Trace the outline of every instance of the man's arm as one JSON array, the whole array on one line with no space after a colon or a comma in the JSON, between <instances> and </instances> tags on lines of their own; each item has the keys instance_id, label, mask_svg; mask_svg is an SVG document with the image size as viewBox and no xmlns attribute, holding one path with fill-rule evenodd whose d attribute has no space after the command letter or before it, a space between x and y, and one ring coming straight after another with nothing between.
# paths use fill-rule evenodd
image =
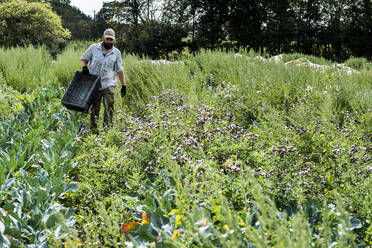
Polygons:
<instances>
[{"instance_id":1,"label":"man's arm","mask_svg":"<svg viewBox=\"0 0 372 248\"><path fill-rule=\"evenodd\" d=\"M88 61L87 60L83 60L82 58L81 63L82 68L83 67L88 65Z\"/></svg>"},{"instance_id":2,"label":"man's arm","mask_svg":"<svg viewBox=\"0 0 372 248\"><path fill-rule=\"evenodd\" d=\"M124 86L126 86L125 78L124 73L124 71L119 71L121 72L117 72L117 74L119 78L120 83Z\"/></svg>"}]
</instances>

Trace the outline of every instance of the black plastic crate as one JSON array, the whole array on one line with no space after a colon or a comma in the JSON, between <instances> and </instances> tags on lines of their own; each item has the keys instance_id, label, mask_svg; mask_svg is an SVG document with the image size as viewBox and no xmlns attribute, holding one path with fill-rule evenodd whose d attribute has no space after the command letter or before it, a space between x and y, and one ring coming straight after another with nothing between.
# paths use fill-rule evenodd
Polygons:
<instances>
[{"instance_id":1,"label":"black plastic crate","mask_svg":"<svg viewBox=\"0 0 372 248\"><path fill-rule=\"evenodd\" d=\"M89 109L92 104L94 98L95 98L100 87L100 77L90 74L86 75L79 71L76 71L68 87L67 88L65 93L61 100L62 104L67 108L73 110L87 113Z\"/></svg>"}]
</instances>

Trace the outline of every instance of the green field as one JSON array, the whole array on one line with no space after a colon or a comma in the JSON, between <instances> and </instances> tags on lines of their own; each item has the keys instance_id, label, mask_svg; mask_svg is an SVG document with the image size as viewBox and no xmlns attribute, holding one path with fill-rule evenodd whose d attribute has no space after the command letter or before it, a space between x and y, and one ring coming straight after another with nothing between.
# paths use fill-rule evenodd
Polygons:
<instances>
[{"instance_id":1,"label":"green field","mask_svg":"<svg viewBox=\"0 0 372 248\"><path fill-rule=\"evenodd\" d=\"M75 71L80 69L80 57L89 44L81 43L70 46L53 61L44 47L0 49L0 247L271 247L372 247L372 218L372 65L362 58L352 58L344 64L354 69L349 73L329 60L298 54L286 54L277 62L248 51L233 52L203 51L195 55L185 53L175 61L154 61L123 53L123 65L127 79L128 93L122 100L117 89L114 126L95 135L89 133L89 115L68 110L59 102ZM326 67L319 68L289 63L300 58Z\"/></svg>"}]
</instances>

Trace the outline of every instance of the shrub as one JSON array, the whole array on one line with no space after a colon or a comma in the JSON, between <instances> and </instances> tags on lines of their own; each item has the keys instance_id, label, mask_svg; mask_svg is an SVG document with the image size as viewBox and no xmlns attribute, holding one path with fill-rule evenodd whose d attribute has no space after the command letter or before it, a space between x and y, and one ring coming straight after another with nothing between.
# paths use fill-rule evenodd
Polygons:
<instances>
[{"instance_id":1,"label":"shrub","mask_svg":"<svg viewBox=\"0 0 372 248\"><path fill-rule=\"evenodd\" d=\"M363 70L363 69L367 70L371 70L372 68L372 63L369 63L367 59L365 58L352 57L350 58L344 62L345 65L357 70Z\"/></svg>"},{"instance_id":2,"label":"shrub","mask_svg":"<svg viewBox=\"0 0 372 248\"><path fill-rule=\"evenodd\" d=\"M12 87L5 85L0 73L0 120L5 120L13 118L15 114L16 115L23 110L23 107L19 98L18 98L21 94L12 88Z\"/></svg>"}]
</instances>

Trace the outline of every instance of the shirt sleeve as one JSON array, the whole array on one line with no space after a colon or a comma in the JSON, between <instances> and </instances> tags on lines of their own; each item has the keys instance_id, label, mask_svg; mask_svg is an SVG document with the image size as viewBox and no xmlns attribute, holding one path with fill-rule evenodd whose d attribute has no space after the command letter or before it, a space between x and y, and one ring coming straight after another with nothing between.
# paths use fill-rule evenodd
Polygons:
<instances>
[{"instance_id":1,"label":"shirt sleeve","mask_svg":"<svg viewBox=\"0 0 372 248\"><path fill-rule=\"evenodd\" d=\"M123 71L122 62L121 52L119 50L119 53L118 53L115 65L115 70L116 72L120 72Z\"/></svg>"},{"instance_id":2,"label":"shirt sleeve","mask_svg":"<svg viewBox=\"0 0 372 248\"><path fill-rule=\"evenodd\" d=\"M93 55L93 46L95 45L91 45L81 57L81 61L82 60L90 61Z\"/></svg>"}]
</instances>

